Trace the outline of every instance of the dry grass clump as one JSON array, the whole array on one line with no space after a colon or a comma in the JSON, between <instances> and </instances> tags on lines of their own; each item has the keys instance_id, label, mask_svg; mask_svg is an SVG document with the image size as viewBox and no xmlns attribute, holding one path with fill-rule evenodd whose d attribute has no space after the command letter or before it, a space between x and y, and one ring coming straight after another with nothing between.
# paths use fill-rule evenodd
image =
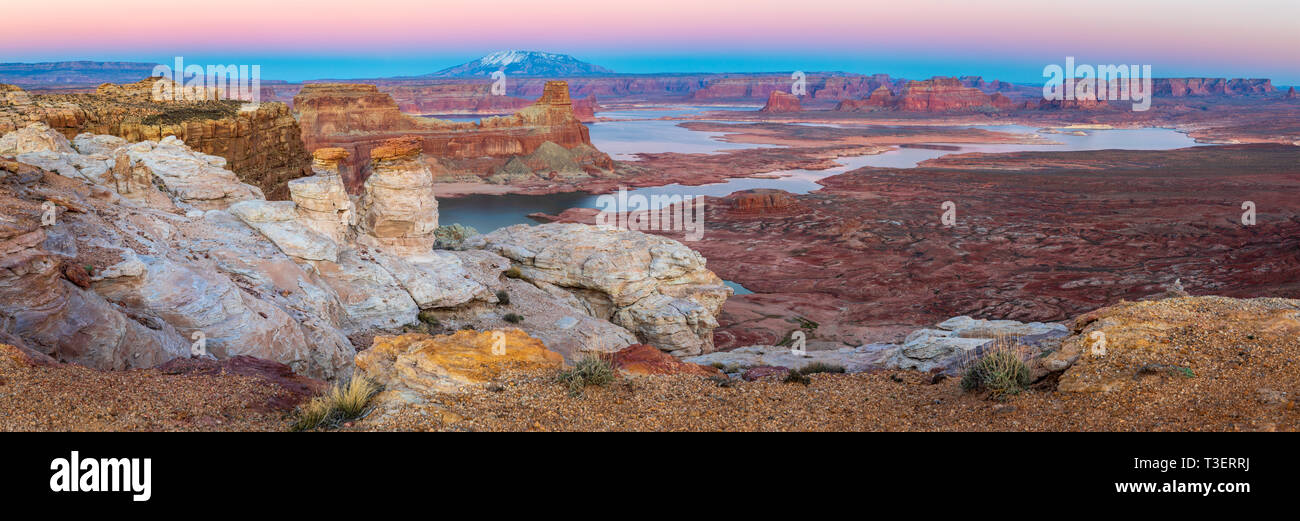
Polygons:
<instances>
[{"instance_id":1,"label":"dry grass clump","mask_svg":"<svg viewBox=\"0 0 1300 521\"><path fill-rule=\"evenodd\" d=\"M582 394L584 388L591 385L602 386L614 381L616 377L616 372L611 361L607 357L596 354L589 354L571 368L561 372L556 376L556 381L566 385L569 389L571 395L577 396Z\"/></svg>"},{"instance_id":2,"label":"dry grass clump","mask_svg":"<svg viewBox=\"0 0 1300 521\"><path fill-rule=\"evenodd\" d=\"M991 348L976 360L966 365L961 382L961 387L967 391L987 391L991 393L991 397L998 398L1016 394L1026 389L1031 384L1031 372L1023 360L1016 340L1009 337L998 337L994 342Z\"/></svg>"},{"instance_id":3,"label":"dry grass clump","mask_svg":"<svg viewBox=\"0 0 1300 521\"><path fill-rule=\"evenodd\" d=\"M298 408L295 421L290 428L294 431L310 430L321 427L335 428L347 421L354 419L363 415L371 398L380 391L380 387L364 376L358 376L343 384L337 384L324 394L313 398Z\"/></svg>"}]
</instances>

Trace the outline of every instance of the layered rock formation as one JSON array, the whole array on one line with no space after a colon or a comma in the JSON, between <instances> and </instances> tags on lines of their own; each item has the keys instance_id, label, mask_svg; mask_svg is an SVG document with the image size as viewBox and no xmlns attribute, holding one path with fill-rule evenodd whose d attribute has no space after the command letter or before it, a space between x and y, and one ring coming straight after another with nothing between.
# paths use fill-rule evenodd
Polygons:
<instances>
[{"instance_id":1,"label":"layered rock formation","mask_svg":"<svg viewBox=\"0 0 1300 521\"><path fill-rule=\"evenodd\" d=\"M772 91L768 99L761 112L798 112L802 110L800 104L798 96L782 91Z\"/></svg>"},{"instance_id":2,"label":"layered rock formation","mask_svg":"<svg viewBox=\"0 0 1300 521\"><path fill-rule=\"evenodd\" d=\"M417 136L422 139L422 150L426 157L438 163L437 170L450 173L453 177L459 173L473 178L497 175L508 167L514 175L505 179L540 179L533 174L548 174L557 169L548 164L525 173L517 171L522 165L507 165L512 158L534 154L546 143L557 145L566 151L577 150L563 160L576 162L588 174L607 174L613 167L611 159L591 148L588 130L577 117L565 82L549 82L536 102L510 116L486 118L478 122L454 122L425 118L414 118L403 114L390 96L381 92L373 85L309 84L294 98L294 106L304 130L304 139L308 148L337 147L346 150L350 158L365 158L384 140L403 135ZM345 185L351 193L360 193L367 173L363 162L343 160L339 164Z\"/></svg>"},{"instance_id":3,"label":"layered rock formation","mask_svg":"<svg viewBox=\"0 0 1300 521\"><path fill-rule=\"evenodd\" d=\"M1188 96L1235 96L1272 93L1276 90L1269 79L1219 78L1154 78L1152 85L1155 96L1183 97Z\"/></svg>"},{"instance_id":4,"label":"layered rock formation","mask_svg":"<svg viewBox=\"0 0 1300 521\"><path fill-rule=\"evenodd\" d=\"M315 155L316 176L294 180L291 201L266 201L256 187L240 183L221 158L194 152L174 137L131 144L112 136L79 135L72 142L40 123L0 138L18 160L0 159L0 206L10 218L0 221L0 248L5 254L0 270L0 340L60 359L103 369L145 368L192 355L223 360L243 355L279 362L316 379L345 379L352 373L354 349L350 336L367 343L369 335L412 328L503 328L516 325L547 344L556 359L576 360L590 352L612 352L637 342L637 334L667 349L698 349L709 336L725 292L697 255L675 242L630 232L612 239L601 231L584 250L589 258L646 260L642 279L625 288L614 281L631 276L625 266L587 265L581 275L601 283L589 289L507 277L511 261L492 252L432 250L437 208L417 137L388 140L374 149L375 171L356 203L343 192L337 165L346 152L324 148ZM566 244L548 250L545 241L572 241L574 237L547 236L544 242L524 242L542 251L559 252ZM618 298L600 298L601 288Z\"/></svg>"},{"instance_id":5,"label":"layered rock formation","mask_svg":"<svg viewBox=\"0 0 1300 521\"><path fill-rule=\"evenodd\" d=\"M889 88L882 86L873 91L868 98L861 100L846 100L838 104L835 110L848 111L894 110L912 112L934 112L988 110L1006 110L1023 107L1024 103L1017 103L1001 93L986 94L979 89L965 86L960 79L949 77L935 77L927 80L907 82L896 96Z\"/></svg>"},{"instance_id":6,"label":"layered rock formation","mask_svg":"<svg viewBox=\"0 0 1300 521\"><path fill-rule=\"evenodd\" d=\"M258 187L271 199L288 199L287 181L308 174L310 158L303 146L298 125L284 104L276 103L242 106L238 101L154 101L151 94L157 78L149 78L136 83L123 85L105 84L92 94L48 95L19 95L9 86L7 96L0 98L0 133L16 130L32 122L43 122L70 138L80 133L115 135L131 142L146 140L158 141L174 135L195 151L224 158L230 170L235 172L241 181Z\"/></svg>"},{"instance_id":7,"label":"layered rock formation","mask_svg":"<svg viewBox=\"0 0 1300 521\"><path fill-rule=\"evenodd\" d=\"M359 243L379 247L405 255L413 255L431 251L434 241L433 233L438 226L437 202L434 196L432 174L420 156L421 142L417 137L389 141L371 151L371 173L366 179L363 193L358 204Z\"/></svg>"},{"instance_id":8,"label":"layered rock formation","mask_svg":"<svg viewBox=\"0 0 1300 521\"><path fill-rule=\"evenodd\" d=\"M519 277L550 293L574 299L576 305L596 317L610 320L632 331L640 341L679 356L696 355L714 351L712 333L717 324L714 317L732 290L723 285L721 279L705 268L705 258L675 241L636 232L605 230L589 225L567 224L546 224L538 226L515 225L475 238L473 245L509 258Z\"/></svg>"}]
</instances>

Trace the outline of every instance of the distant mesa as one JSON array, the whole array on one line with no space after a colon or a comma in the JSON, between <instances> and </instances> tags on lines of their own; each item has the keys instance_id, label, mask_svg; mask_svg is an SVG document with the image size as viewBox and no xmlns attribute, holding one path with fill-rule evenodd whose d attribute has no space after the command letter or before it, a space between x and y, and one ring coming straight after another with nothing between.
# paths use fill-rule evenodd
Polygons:
<instances>
[{"instance_id":1,"label":"distant mesa","mask_svg":"<svg viewBox=\"0 0 1300 521\"><path fill-rule=\"evenodd\" d=\"M793 94L782 91L771 91L767 102L761 111L771 113L797 112L802 111L799 98Z\"/></svg>"},{"instance_id":2,"label":"distant mesa","mask_svg":"<svg viewBox=\"0 0 1300 521\"><path fill-rule=\"evenodd\" d=\"M105 62L83 61L65 61L63 62L17 63L0 63L0 82L27 87L54 87L68 85L91 85L105 83L131 83L151 75L156 64L141 62Z\"/></svg>"},{"instance_id":3,"label":"distant mesa","mask_svg":"<svg viewBox=\"0 0 1300 521\"><path fill-rule=\"evenodd\" d=\"M508 76L539 77L567 77L612 74L612 70L582 61L568 55L535 51L511 50L491 53L481 58L427 75L424 77L481 77L488 76L497 71L502 71Z\"/></svg>"},{"instance_id":4,"label":"distant mesa","mask_svg":"<svg viewBox=\"0 0 1300 521\"><path fill-rule=\"evenodd\" d=\"M874 90L865 100L846 100L839 103L835 110L854 112L892 110L910 112L932 112L986 110L1003 110L1017 108L1017 103L999 92L989 94L966 83L988 87L980 78L967 78L965 82L961 79L950 77L935 77L927 80L907 82L896 96L887 86L882 85Z\"/></svg>"}]
</instances>

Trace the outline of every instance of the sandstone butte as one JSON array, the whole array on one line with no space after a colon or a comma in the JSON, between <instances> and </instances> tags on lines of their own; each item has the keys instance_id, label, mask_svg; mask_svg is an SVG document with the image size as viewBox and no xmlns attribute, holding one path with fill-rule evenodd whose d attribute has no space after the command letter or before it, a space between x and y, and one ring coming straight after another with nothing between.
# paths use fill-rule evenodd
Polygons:
<instances>
[{"instance_id":1,"label":"sandstone butte","mask_svg":"<svg viewBox=\"0 0 1300 521\"><path fill-rule=\"evenodd\" d=\"M16 130L34 121L43 122L70 138L81 133L112 135L134 142L144 140L158 141L169 136L177 136L195 151L225 158L229 167L244 182L258 187L269 199L283 200L288 198L287 181L310 174L310 157L304 147L298 125L285 103L265 102L255 107L241 107L240 101L155 101L151 96L154 84L160 78L148 78L132 84L103 84L92 94L29 94L14 86L0 85L0 134Z\"/></svg>"},{"instance_id":2,"label":"sandstone butte","mask_svg":"<svg viewBox=\"0 0 1300 521\"><path fill-rule=\"evenodd\" d=\"M483 118L480 122L456 122L427 118L416 118L403 113L390 95L382 92L373 84L307 84L294 99L294 109L299 116L303 139L308 149L328 147L345 149L352 160L339 163L345 185L352 194L359 191L367 175L366 166L358 159L369 157L371 150L387 139L404 136L421 137L423 153L441 165L437 170L479 170L484 177L501 172L512 158L534 154L548 142L572 153L585 170L613 171L612 159L592 148L588 128L577 118L565 81L549 81L537 101L509 116Z\"/></svg>"},{"instance_id":3,"label":"sandstone butte","mask_svg":"<svg viewBox=\"0 0 1300 521\"><path fill-rule=\"evenodd\" d=\"M783 91L772 91L765 105L761 110L763 112L798 112L802 110L801 107L799 97Z\"/></svg>"}]
</instances>

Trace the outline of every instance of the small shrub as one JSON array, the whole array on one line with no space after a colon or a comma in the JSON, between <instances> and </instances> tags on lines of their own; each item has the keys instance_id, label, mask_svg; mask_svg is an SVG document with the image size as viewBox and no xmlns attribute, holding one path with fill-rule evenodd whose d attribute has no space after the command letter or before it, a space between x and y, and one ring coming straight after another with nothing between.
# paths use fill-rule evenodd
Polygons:
<instances>
[{"instance_id":1,"label":"small shrub","mask_svg":"<svg viewBox=\"0 0 1300 521\"><path fill-rule=\"evenodd\" d=\"M418 319L423 323L431 327L441 327L440 321L431 310L423 310L418 313Z\"/></svg>"},{"instance_id":2,"label":"small shrub","mask_svg":"<svg viewBox=\"0 0 1300 521\"><path fill-rule=\"evenodd\" d=\"M521 270L517 267L512 265L511 267L507 269L504 273L506 277L514 279L518 279L522 277Z\"/></svg>"},{"instance_id":3,"label":"small shrub","mask_svg":"<svg viewBox=\"0 0 1300 521\"><path fill-rule=\"evenodd\" d=\"M498 290L495 294L498 300L498 305L506 305L510 304L510 297L508 293L504 290Z\"/></svg>"},{"instance_id":4,"label":"small shrub","mask_svg":"<svg viewBox=\"0 0 1300 521\"><path fill-rule=\"evenodd\" d=\"M441 226L436 229L434 234L435 238L435 248L456 250L463 249L465 240L479 233L472 227L462 225L458 223L448 225Z\"/></svg>"},{"instance_id":5,"label":"small shrub","mask_svg":"<svg viewBox=\"0 0 1300 521\"><path fill-rule=\"evenodd\" d=\"M324 394L313 398L297 410L297 417L290 429L294 431L310 430L320 427L334 428L343 423L363 415L371 398L380 391L380 387L365 377L354 377L349 382L337 384Z\"/></svg>"},{"instance_id":6,"label":"small shrub","mask_svg":"<svg viewBox=\"0 0 1300 521\"><path fill-rule=\"evenodd\" d=\"M524 316L514 313L508 313L503 316L503 320L512 324L516 324L520 323L524 321Z\"/></svg>"},{"instance_id":7,"label":"small shrub","mask_svg":"<svg viewBox=\"0 0 1300 521\"><path fill-rule=\"evenodd\" d=\"M814 362L804 366L799 370L802 374L807 375L819 373L845 373L845 368L838 365L829 364L822 362Z\"/></svg>"},{"instance_id":8,"label":"small shrub","mask_svg":"<svg viewBox=\"0 0 1300 521\"><path fill-rule=\"evenodd\" d=\"M797 370L789 370L783 379L783 383L799 383L804 385L808 385L811 383L811 379Z\"/></svg>"},{"instance_id":9,"label":"small shrub","mask_svg":"<svg viewBox=\"0 0 1300 521\"><path fill-rule=\"evenodd\" d=\"M960 385L965 391L985 390L991 392L994 398L1020 393L1031 383L1030 371L1017 352L1003 346L1000 341L994 348L965 369Z\"/></svg>"},{"instance_id":10,"label":"small shrub","mask_svg":"<svg viewBox=\"0 0 1300 521\"><path fill-rule=\"evenodd\" d=\"M783 380L786 383L800 383L806 385L810 384L811 380L808 376L812 374L823 373L845 373L845 368L841 366L819 362L814 362L797 369L792 369L787 372Z\"/></svg>"},{"instance_id":11,"label":"small shrub","mask_svg":"<svg viewBox=\"0 0 1300 521\"><path fill-rule=\"evenodd\" d=\"M557 382L564 384L568 387L571 395L581 395L584 388L591 385L600 386L606 385L614 380L616 375L613 365L606 357L590 353L572 367L558 374L556 378Z\"/></svg>"}]
</instances>

